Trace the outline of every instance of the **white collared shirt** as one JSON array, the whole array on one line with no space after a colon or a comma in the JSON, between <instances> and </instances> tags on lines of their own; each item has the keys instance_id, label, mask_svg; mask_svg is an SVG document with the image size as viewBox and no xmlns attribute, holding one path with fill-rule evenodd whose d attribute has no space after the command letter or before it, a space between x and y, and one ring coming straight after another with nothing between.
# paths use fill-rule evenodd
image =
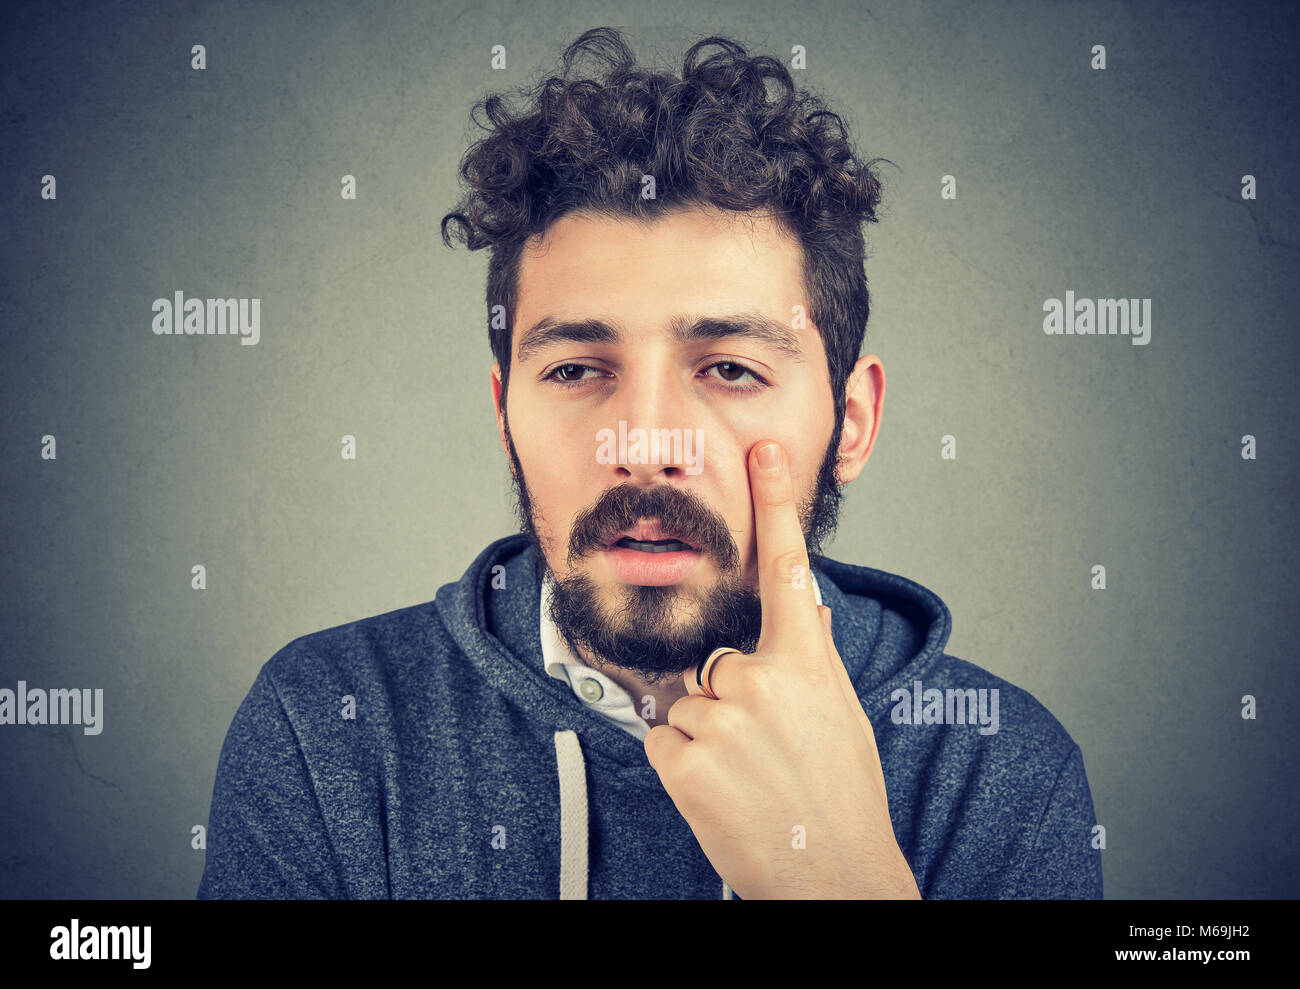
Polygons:
<instances>
[{"instance_id":1,"label":"white collared shirt","mask_svg":"<svg viewBox=\"0 0 1300 989\"><path fill-rule=\"evenodd\" d=\"M638 713L632 695L619 684L600 671L590 667L578 660L569 649L558 629L548 616L551 593L551 581L548 575L542 582L540 604L540 632L543 666L547 674L566 683L586 706L602 714L640 740L649 732L650 726ZM816 603L820 605L822 600L817 580L812 576Z\"/></svg>"}]
</instances>

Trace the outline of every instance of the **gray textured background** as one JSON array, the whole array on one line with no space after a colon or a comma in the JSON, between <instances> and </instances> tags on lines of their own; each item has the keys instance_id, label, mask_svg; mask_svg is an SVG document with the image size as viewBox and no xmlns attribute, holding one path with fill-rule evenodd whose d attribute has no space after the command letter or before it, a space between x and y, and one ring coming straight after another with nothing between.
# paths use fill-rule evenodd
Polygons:
<instances>
[{"instance_id":1,"label":"gray textured background","mask_svg":"<svg viewBox=\"0 0 1300 989\"><path fill-rule=\"evenodd\" d=\"M1297 214L1296 59L1283 42L1298 26L1290 4L740 4L690 3L256 4L30 6L4 13L3 54L2 540L2 685L103 687L106 730L89 738L77 727L0 727L0 894L9 897L192 897L203 866L189 829L205 822L223 733L263 661L298 635L429 599L492 539L514 530L505 462L491 411L483 291L487 255L443 248L436 223L457 199L456 166L472 133L467 110L482 92L533 81L583 29L622 26L640 56L677 67L689 42L719 32L779 58L805 44L809 67L798 79L829 97L864 154L886 156L884 219L868 230L873 311L865 350L882 356L888 381L882 431L866 472L850 487L832 557L901 573L935 589L955 614L949 651L1030 690L1082 745L1099 820L1109 830L1103 868L1108 897L1290 897L1299 894L1295 620ZM261 297L262 342L153 335L151 301L181 288L189 295ZM1152 297L1152 341L1045 336L1043 299L1077 295ZM509 71L490 71L491 45L507 46ZM1244 173L1258 176L1258 202L1238 198ZM1258 461L1240 459L1241 434L1258 436ZM359 460L339 458L342 434L358 436ZM358 201L339 198L342 174L358 176ZM191 44L207 45L207 71L190 70ZM1242 694L1258 696L1259 720L1240 719ZM1092 564L1107 565L1108 590L1089 589ZM1088 68L1094 43L1108 46L1107 71ZM44 433L57 435L58 461L39 459ZM189 588L194 562L208 567L208 590ZM957 176L959 199L939 199L943 174ZM38 196L45 172L58 178L57 202ZM958 436L958 460L939 459L945 433Z\"/></svg>"}]
</instances>

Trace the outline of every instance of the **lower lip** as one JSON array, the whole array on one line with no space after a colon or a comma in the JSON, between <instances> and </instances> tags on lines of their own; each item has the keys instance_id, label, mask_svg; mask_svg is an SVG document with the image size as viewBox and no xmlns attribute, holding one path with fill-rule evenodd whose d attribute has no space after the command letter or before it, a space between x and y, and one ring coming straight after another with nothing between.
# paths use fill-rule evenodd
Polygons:
<instances>
[{"instance_id":1,"label":"lower lip","mask_svg":"<svg viewBox=\"0 0 1300 989\"><path fill-rule=\"evenodd\" d=\"M651 553L614 545L604 551L615 577L623 583L646 586L661 586L673 584L682 580L698 565L704 554L697 550L687 550Z\"/></svg>"}]
</instances>

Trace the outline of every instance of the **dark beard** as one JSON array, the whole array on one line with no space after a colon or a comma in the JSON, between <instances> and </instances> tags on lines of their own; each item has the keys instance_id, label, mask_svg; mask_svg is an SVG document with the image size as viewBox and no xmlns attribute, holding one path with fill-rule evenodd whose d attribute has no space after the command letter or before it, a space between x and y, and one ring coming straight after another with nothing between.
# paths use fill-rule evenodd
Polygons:
<instances>
[{"instance_id":1,"label":"dark beard","mask_svg":"<svg viewBox=\"0 0 1300 989\"><path fill-rule=\"evenodd\" d=\"M722 585L701 594L671 586L627 585L619 590L624 599L612 621L605 619L598 588L586 574L576 574L564 580L555 580L553 572L549 614L575 656L590 655L593 666L611 665L635 672L649 687L671 679L708 656L711 651L724 644L748 653L756 648L762 621L758 592L738 582L738 577L724 578ZM687 599L694 601L698 616L686 624L673 617L682 613Z\"/></svg>"},{"instance_id":2,"label":"dark beard","mask_svg":"<svg viewBox=\"0 0 1300 989\"><path fill-rule=\"evenodd\" d=\"M740 553L724 520L692 491L669 484L642 486L623 484L603 491L597 501L574 520L567 556L569 568L600 549L601 535L635 523L639 518L658 518L664 526L686 537L717 563L720 575L717 585L702 592L674 585L657 586L623 585L615 591L623 599L611 615L604 609L599 588L587 574L577 572L561 580L550 567L534 525L531 501L505 416L503 395L503 427L514 468L515 507L522 531L530 537L543 579L551 579L549 616L575 656L583 657L596 667L608 664L635 672L649 687L674 678L708 656L713 649L726 645L747 653L755 650L762 627L761 601L757 590L745 585L739 566ZM799 507L811 565L818 566L823 538L835 530L842 493L836 478L836 459L842 424L837 422L820 469L813 496ZM691 621L674 620L690 603L696 615Z\"/></svg>"}]
</instances>

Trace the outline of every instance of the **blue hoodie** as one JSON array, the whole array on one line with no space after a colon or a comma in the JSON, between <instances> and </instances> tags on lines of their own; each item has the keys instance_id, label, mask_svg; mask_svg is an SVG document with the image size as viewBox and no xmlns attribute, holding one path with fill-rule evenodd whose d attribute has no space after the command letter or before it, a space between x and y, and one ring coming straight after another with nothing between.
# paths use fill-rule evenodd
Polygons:
<instances>
[{"instance_id":1,"label":"blue hoodie","mask_svg":"<svg viewBox=\"0 0 1300 989\"><path fill-rule=\"evenodd\" d=\"M540 568L529 537L519 534L489 544L459 580L439 588L434 600L303 636L283 647L262 668L231 724L220 756L198 898L735 898L711 864L649 764L641 742L543 671L540 641ZM824 602L833 610L834 640L876 735L894 832L924 898L1085 898L1102 896L1100 853L1092 847L1093 807L1080 750L1057 720L1027 692L943 651L951 627L948 609L933 592L898 575L823 559L815 571ZM964 711L952 690L983 690L985 722L950 723Z\"/></svg>"}]
</instances>

